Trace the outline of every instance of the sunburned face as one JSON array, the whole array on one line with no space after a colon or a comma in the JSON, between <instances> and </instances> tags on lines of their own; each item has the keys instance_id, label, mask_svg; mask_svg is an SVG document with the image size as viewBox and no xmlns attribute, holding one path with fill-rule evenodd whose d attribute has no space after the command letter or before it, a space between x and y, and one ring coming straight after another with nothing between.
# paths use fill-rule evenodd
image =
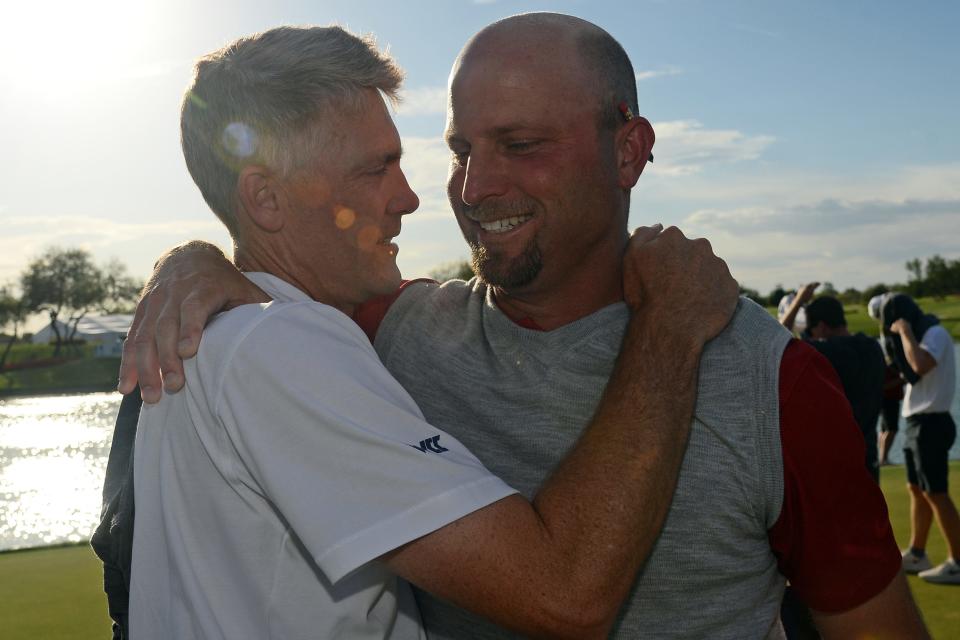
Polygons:
<instances>
[{"instance_id":1,"label":"sunburned face","mask_svg":"<svg viewBox=\"0 0 960 640\"><path fill-rule=\"evenodd\" d=\"M601 142L594 96L583 89L586 82L573 61L561 64L550 56L520 56L496 46L466 55L453 74L446 136L452 155L448 184L448 197L463 234L471 249L475 269L486 282L509 292L562 281L579 268L585 255L597 250L622 251L625 222L611 215L618 190L611 154Z\"/></svg>"}]
</instances>

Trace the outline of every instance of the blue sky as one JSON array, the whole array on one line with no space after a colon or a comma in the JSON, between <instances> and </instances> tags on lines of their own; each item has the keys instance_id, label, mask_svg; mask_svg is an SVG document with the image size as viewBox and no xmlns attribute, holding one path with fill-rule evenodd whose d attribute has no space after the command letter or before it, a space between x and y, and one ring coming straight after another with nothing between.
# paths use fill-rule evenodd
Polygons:
<instances>
[{"instance_id":1,"label":"blue sky","mask_svg":"<svg viewBox=\"0 0 960 640\"><path fill-rule=\"evenodd\" d=\"M518 12L548 10L574 14L603 26L623 44L637 68L640 108L657 130L656 163L645 172L633 194L631 224L663 222L710 239L742 284L767 292L778 282L792 287L805 280L829 280L839 287L905 280L904 262L914 257L960 257L960 5L950 2L912 2L583 1L543 2L497 0L200 2L181 0L105 0L35 3L21 2L5 10L5 35L0 45L0 259L0 283L15 279L28 260L50 245L84 246L103 262L115 256L142 278L162 250L189 238L204 238L228 247L227 236L204 203L183 166L178 139L178 105L193 59L243 35L281 24L340 23L356 31L374 33L407 70L406 101L395 117L407 151L402 165L422 199L421 210L405 219L398 262L405 276L414 277L467 254L443 194L448 154L441 140L445 84L451 62L466 39L489 22Z\"/></svg>"}]
</instances>

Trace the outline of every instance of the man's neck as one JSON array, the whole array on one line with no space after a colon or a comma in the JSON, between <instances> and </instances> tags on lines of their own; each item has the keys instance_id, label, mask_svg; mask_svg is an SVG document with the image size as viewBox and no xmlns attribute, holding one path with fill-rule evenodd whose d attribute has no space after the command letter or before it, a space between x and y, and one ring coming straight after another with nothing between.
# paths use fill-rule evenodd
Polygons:
<instances>
[{"instance_id":1,"label":"man's neck","mask_svg":"<svg viewBox=\"0 0 960 640\"><path fill-rule=\"evenodd\" d=\"M622 279L623 255L628 239L625 233L622 238L613 236L584 253L576 267L550 270L550 264L545 264L533 282L523 287L513 288L492 287L493 297L500 309L514 321L527 323L545 331L550 331L579 320L623 299L623 283Z\"/></svg>"},{"instance_id":2,"label":"man's neck","mask_svg":"<svg viewBox=\"0 0 960 640\"><path fill-rule=\"evenodd\" d=\"M618 270L603 282L592 280L585 282L569 281L562 286L542 287L526 287L519 290L507 291L497 287L491 287L494 300L503 313L516 322L530 325L545 331L551 331L590 315L607 306L623 300L622 284L620 271Z\"/></svg>"},{"instance_id":3,"label":"man's neck","mask_svg":"<svg viewBox=\"0 0 960 640\"><path fill-rule=\"evenodd\" d=\"M240 271L263 272L272 275L292 285L305 293L314 300L333 307L352 317L355 310L355 304L342 302L329 292L317 278L308 273L299 273L295 270L290 269L280 261L272 257L269 252L260 252L248 249L244 250L237 248L234 253L234 263Z\"/></svg>"}]
</instances>

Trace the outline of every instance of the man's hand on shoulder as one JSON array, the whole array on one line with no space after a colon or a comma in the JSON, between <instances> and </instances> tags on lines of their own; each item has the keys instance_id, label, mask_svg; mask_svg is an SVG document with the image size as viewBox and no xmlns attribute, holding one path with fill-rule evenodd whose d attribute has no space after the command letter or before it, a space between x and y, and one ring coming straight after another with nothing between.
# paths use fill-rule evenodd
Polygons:
<instances>
[{"instance_id":1,"label":"man's hand on shoulder","mask_svg":"<svg viewBox=\"0 0 960 640\"><path fill-rule=\"evenodd\" d=\"M173 393L184 385L183 360L196 354L204 326L210 317L220 311L246 303L268 301L268 297L237 270L217 247L200 241L193 241L170 250L159 259L138 303L133 322L123 347L118 386L118 391L125 394L131 392L139 382L143 401L150 403L159 401L163 389Z\"/></svg>"},{"instance_id":2,"label":"man's hand on shoulder","mask_svg":"<svg viewBox=\"0 0 960 640\"><path fill-rule=\"evenodd\" d=\"M651 329L690 342L691 346L698 349L724 329L735 311L739 295L738 283L731 275L725 262L714 254L710 243L705 239L688 239L676 226L663 229L659 224L652 227L639 227L632 236L624 259L624 298L635 317L639 317Z\"/></svg>"}]
</instances>

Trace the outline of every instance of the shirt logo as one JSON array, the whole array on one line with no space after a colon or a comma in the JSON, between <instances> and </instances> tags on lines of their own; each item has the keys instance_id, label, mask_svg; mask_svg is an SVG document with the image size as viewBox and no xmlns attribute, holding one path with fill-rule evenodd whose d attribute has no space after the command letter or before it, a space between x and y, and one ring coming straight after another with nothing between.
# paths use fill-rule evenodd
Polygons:
<instances>
[{"instance_id":1,"label":"shirt logo","mask_svg":"<svg viewBox=\"0 0 960 640\"><path fill-rule=\"evenodd\" d=\"M439 453L447 452L449 449L444 447L439 444L440 435L436 435L431 438L428 438L420 441L418 445L407 445L424 453L428 452Z\"/></svg>"}]
</instances>

